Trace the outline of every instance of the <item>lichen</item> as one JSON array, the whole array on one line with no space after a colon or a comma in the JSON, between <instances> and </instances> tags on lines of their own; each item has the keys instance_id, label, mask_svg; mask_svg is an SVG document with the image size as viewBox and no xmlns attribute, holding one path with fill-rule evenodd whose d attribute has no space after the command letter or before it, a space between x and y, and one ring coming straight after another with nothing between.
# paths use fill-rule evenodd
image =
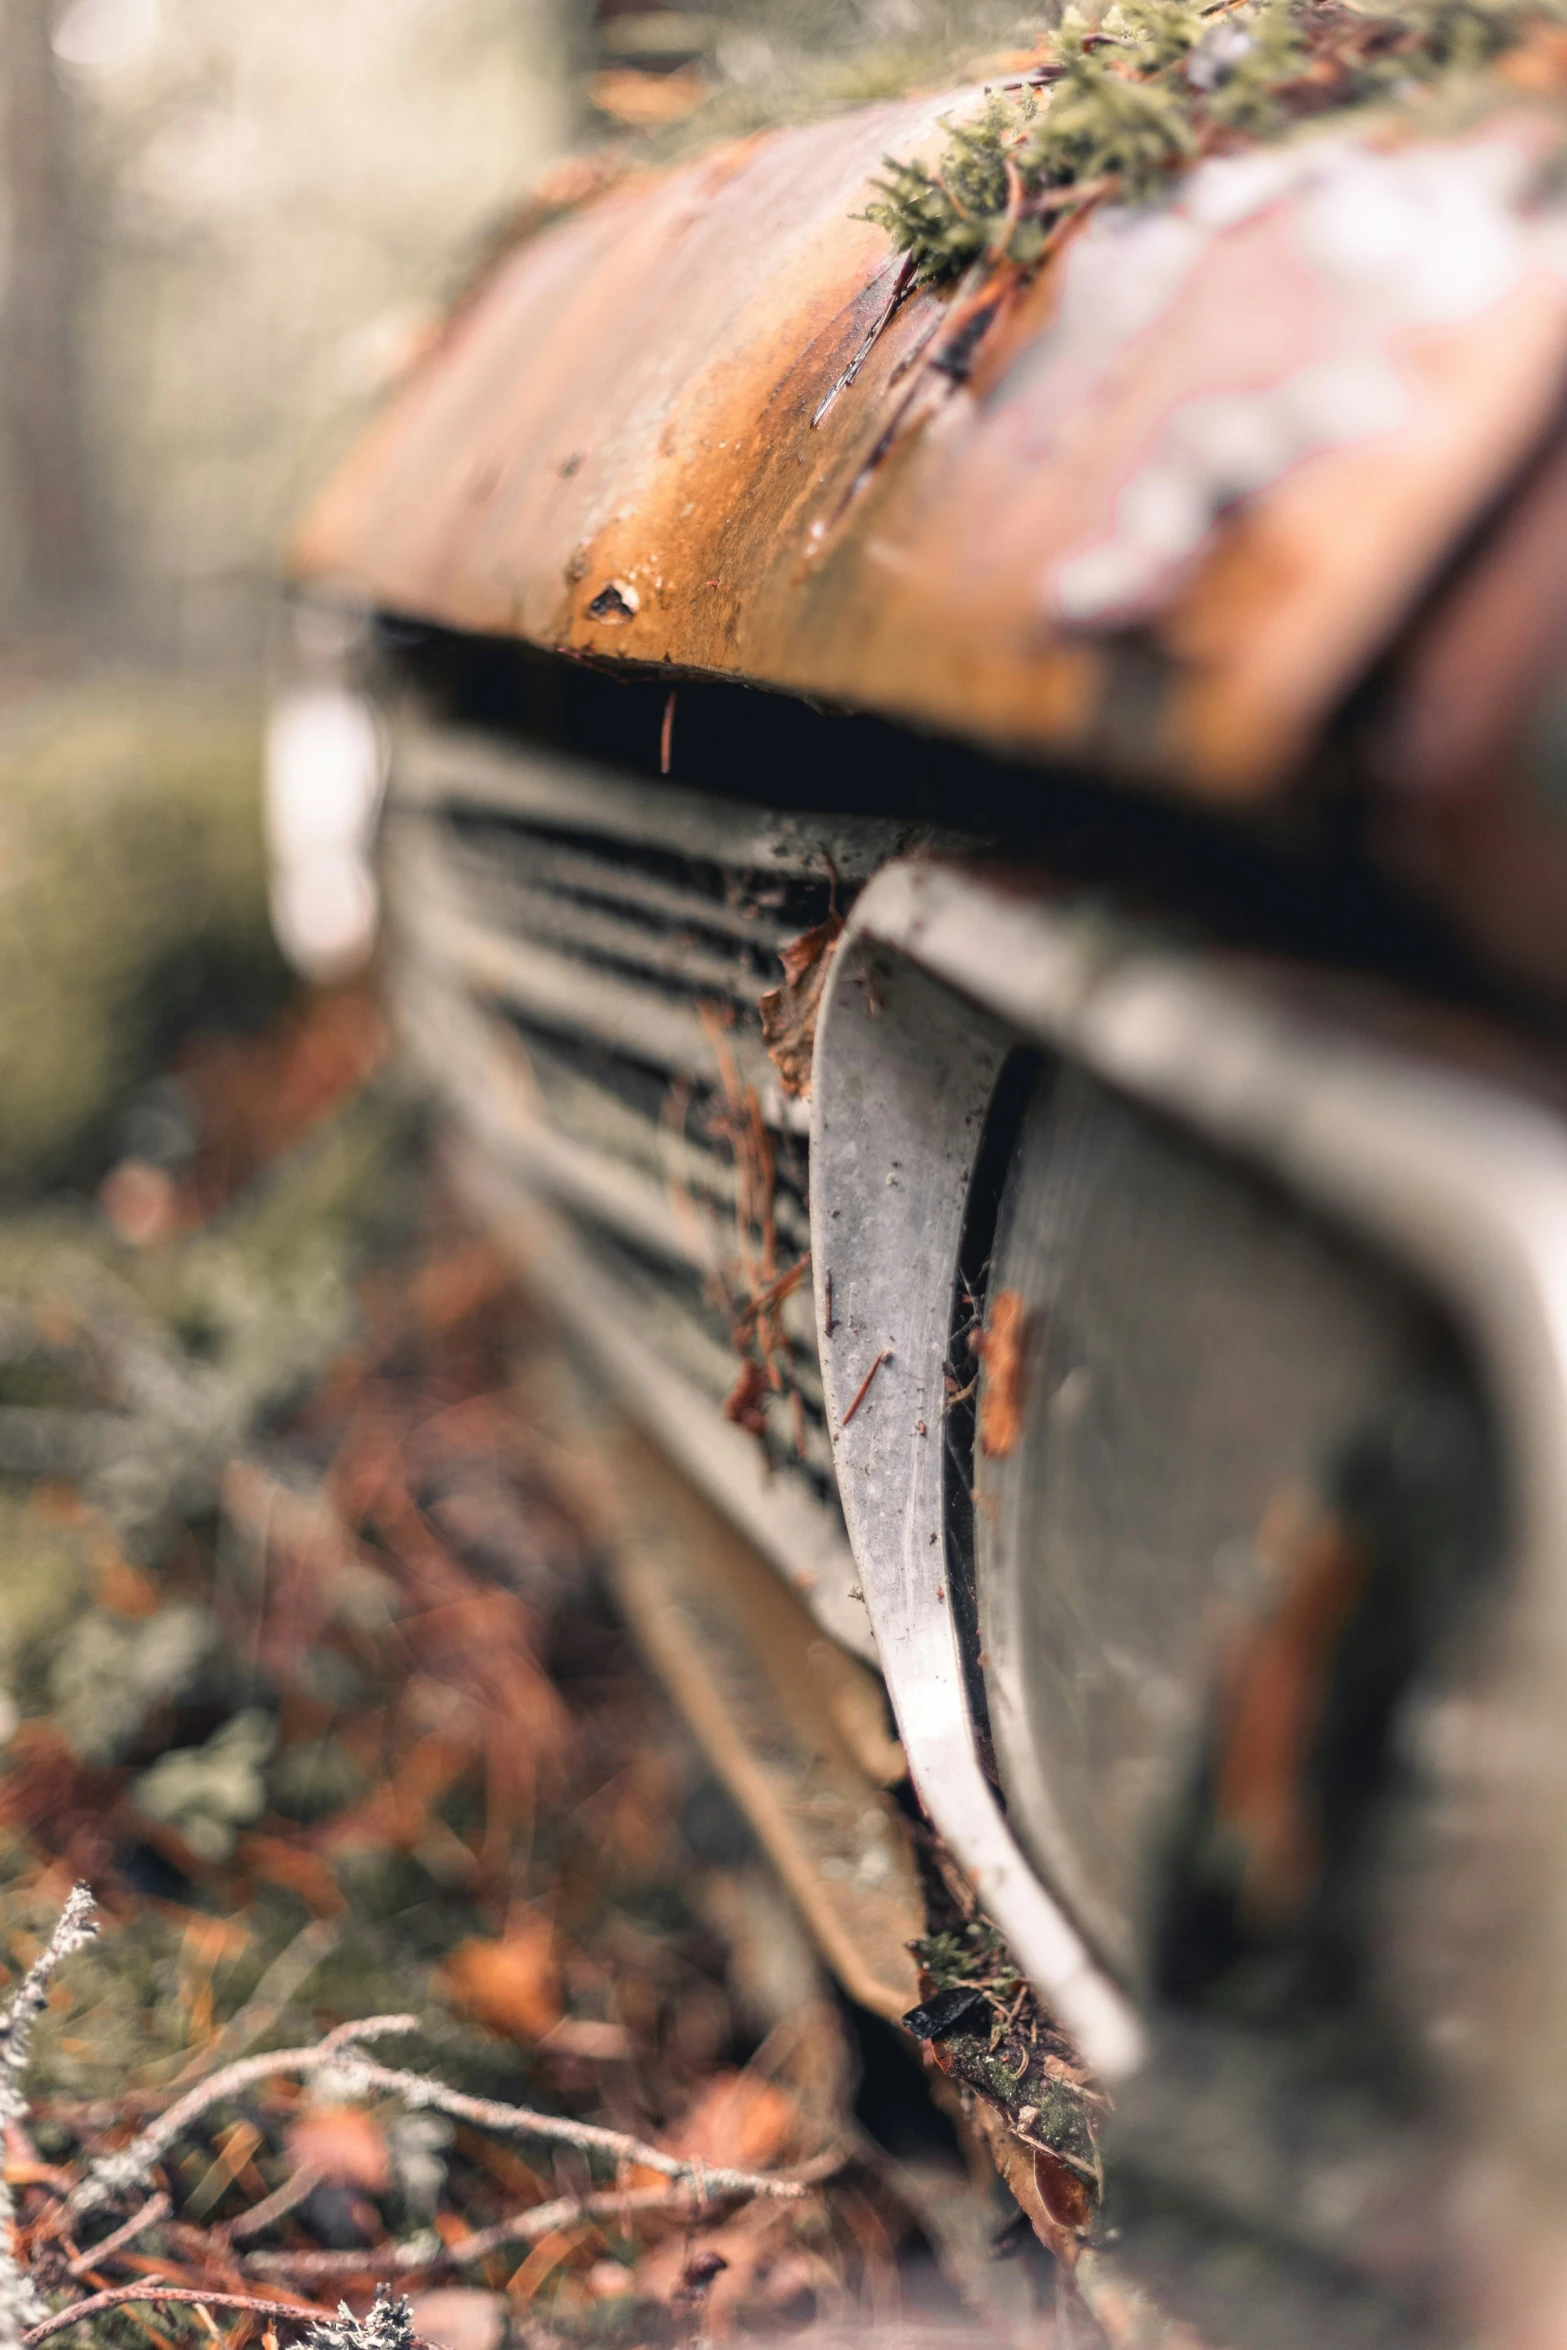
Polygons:
<instances>
[{"instance_id":1,"label":"lichen","mask_svg":"<svg viewBox=\"0 0 1567 2350\"><path fill-rule=\"evenodd\" d=\"M1158 195L1181 167L1245 141L1279 135L1300 119L1338 116L1479 73L1559 4L1559 0L1390 0L1386 6L1351 7L1342 0L1225 0L1204 6L1185 0L1118 0L1095 19L1070 8L1030 72L1008 90L990 93L971 119L946 118L946 147L934 162L889 156L864 217L883 227L921 285L949 284L973 270L1034 269L1086 205L1104 200L1141 204Z\"/></svg>"}]
</instances>

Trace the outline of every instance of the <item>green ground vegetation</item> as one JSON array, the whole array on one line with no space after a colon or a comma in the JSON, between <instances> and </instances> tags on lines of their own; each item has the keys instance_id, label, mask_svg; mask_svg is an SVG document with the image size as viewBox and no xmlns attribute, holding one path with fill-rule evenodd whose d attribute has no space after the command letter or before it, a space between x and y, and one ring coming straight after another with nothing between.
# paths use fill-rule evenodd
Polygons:
<instances>
[{"instance_id":1,"label":"green ground vegetation","mask_svg":"<svg viewBox=\"0 0 1567 2350\"><path fill-rule=\"evenodd\" d=\"M109 671L32 695L0 719L0 1200L80 1173L104 1121L176 1027L214 1000L266 1008L284 984L267 924L260 788L260 708L255 693Z\"/></svg>"}]
</instances>

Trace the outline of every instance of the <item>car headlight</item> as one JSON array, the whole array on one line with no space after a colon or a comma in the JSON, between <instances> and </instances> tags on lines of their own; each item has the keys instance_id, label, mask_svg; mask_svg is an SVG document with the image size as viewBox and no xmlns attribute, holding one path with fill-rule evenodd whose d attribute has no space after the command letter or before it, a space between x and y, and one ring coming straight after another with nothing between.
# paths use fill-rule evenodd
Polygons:
<instances>
[{"instance_id":1,"label":"car headlight","mask_svg":"<svg viewBox=\"0 0 1567 2350\"><path fill-rule=\"evenodd\" d=\"M1272 2036L1274 2051L1354 2045L1384 2133L1440 2117L1451 2188L1549 2202L1567 2176L1567 2131L1540 2085L1539 2052L1567 2042L1567 1966L1555 1895L1567 1853L1567 1127L1546 1103L1467 1066L1445 1030L1413 1044L1373 1004L1150 939L1003 877L933 863L885 869L859 899L830 981L818 1034L812 1140L815 1273L840 1490L912 1774L927 1810L1052 2006L1104 2071L1126 2074L1169 2015ZM1252 2151L1223 2191L1243 2204L1263 2172L1299 2246L1373 2267L1397 2229L1355 2168L1392 2175L1339 2116L1299 2166ZM1307 2143L1316 2088L1277 2094L1260 2102ZM1187 2079L1181 2158L1200 2168L1203 2100Z\"/></svg>"},{"instance_id":2,"label":"car headlight","mask_svg":"<svg viewBox=\"0 0 1567 2350\"><path fill-rule=\"evenodd\" d=\"M1346 1884L1388 1780L1398 1702L1448 1609L1495 1555L1494 1467L1486 1407L1442 1319L1415 1289L1263 1179L1069 1063L1043 1064L1019 1120L968 1330L991 1326L973 1467L972 1548L990 1732L1017 1839L1120 1978L1148 1993L1190 1991L1266 1967L1273 2002L1281 1963L1309 1976L1341 1962Z\"/></svg>"}]
</instances>

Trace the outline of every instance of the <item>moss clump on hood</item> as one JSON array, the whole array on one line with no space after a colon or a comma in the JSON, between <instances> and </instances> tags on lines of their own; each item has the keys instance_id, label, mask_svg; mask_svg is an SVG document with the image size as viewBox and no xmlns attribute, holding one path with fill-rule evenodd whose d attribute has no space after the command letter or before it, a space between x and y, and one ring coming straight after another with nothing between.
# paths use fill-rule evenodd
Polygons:
<instances>
[{"instance_id":1,"label":"moss clump on hood","mask_svg":"<svg viewBox=\"0 0 1567 2350\"><path fill-rule=\"evenodd\" d=\"M1033 268L1087 205L1106 199L1137 203L1155 196L1178 168L1243 140L1277 135L1302 118L1340 115L1479 71L1553 10L1502 0L1398 0L1383 8L1351 7L1338 0L1226 0L1202 7L1184 0L1120 0L1095 20L1071 9L1012 88L989 95L975 119L947 121L947 147L934 164L890 157L866 216L886 229L919 284L949 283L972 269Z\"/></svg>"}]
</instances>

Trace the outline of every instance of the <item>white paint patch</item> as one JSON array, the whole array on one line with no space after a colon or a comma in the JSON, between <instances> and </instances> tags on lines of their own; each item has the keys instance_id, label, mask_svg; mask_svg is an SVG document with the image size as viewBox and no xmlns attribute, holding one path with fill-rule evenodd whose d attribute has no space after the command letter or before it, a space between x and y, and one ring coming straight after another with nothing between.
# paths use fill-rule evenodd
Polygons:
<instances>
[{"instance_id":1,"label":"white paint patch","mask_svg":"<svg viewBox=\"0 0 1567 2350\"><path fill-rule=\"evenodd\" d=\"M1532 220L1519 211L1533 165L1519 145L1497 139L1382 153L1339 137L1205 165L1194 174L1179 202L1160 215L1104 215L1069 253L1060 314L1062 343L1076 333L1093 351L1092 377L1101 381L1132 338L1174 302L1211 241L1280 203L1293 205L1296 246L1329 295L1338 327L1323 355L1266 387L1198 395L1170 411L1143 463L1120 492L1110 533L1054 564L1043 583L1047 606L1057 617L1080 625L1132 623L1160 608L1209 539L1221 515L1323 449L1373 441L1398 431L1412 414L1412 390L1389 353L1390 339L1407 326L1459 324L1499 304L1532 265L1561 266L1563 222Z\"/></svg>"}]
</instances>

